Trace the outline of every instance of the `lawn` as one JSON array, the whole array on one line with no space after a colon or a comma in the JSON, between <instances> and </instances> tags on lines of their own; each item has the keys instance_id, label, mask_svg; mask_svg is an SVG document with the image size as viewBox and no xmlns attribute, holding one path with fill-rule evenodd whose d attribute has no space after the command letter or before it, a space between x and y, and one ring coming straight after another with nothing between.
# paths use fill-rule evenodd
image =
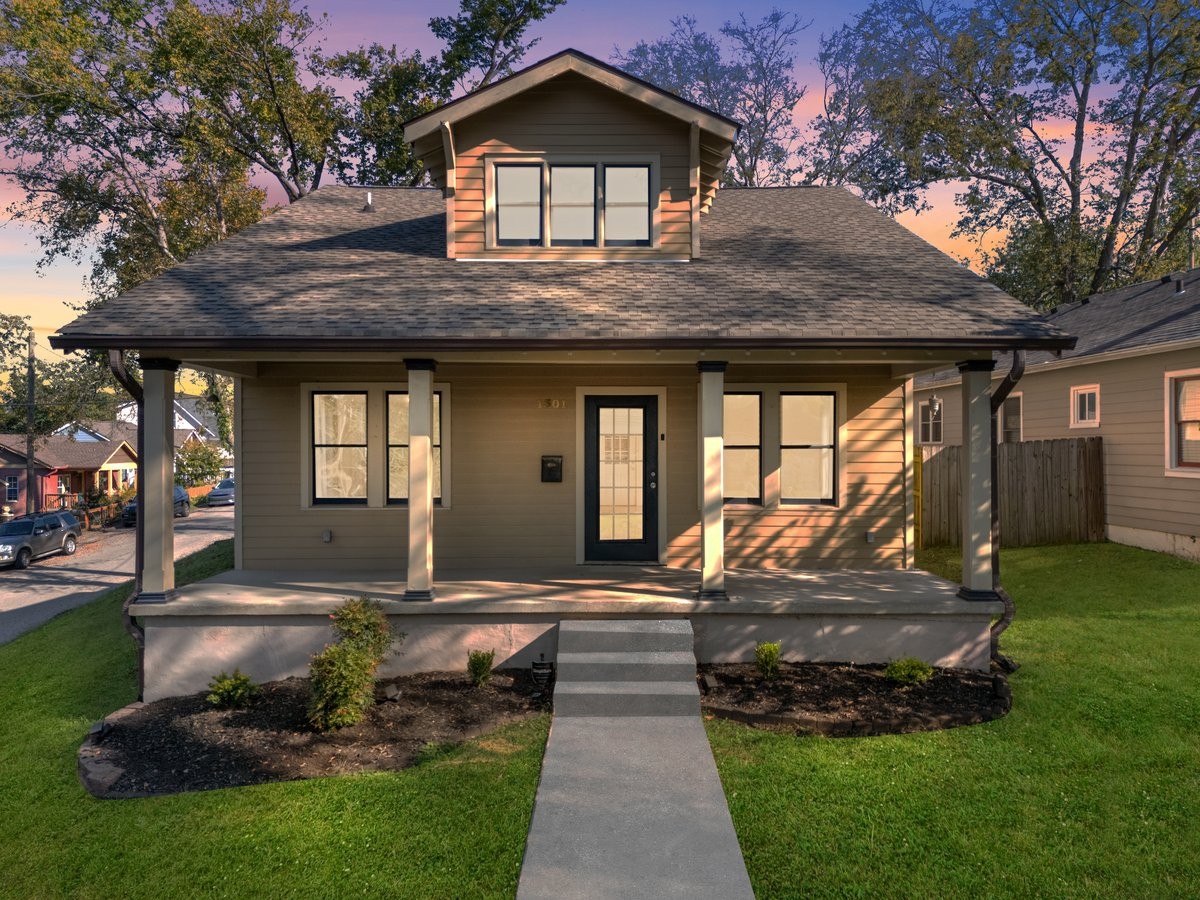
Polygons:
<instances>
[{"instance_id":1,"label":"lawn","mask_svg":"<svg viewBox=\"0 0 1200 900\"><path fill-rule=\"evenodd\" d=\"M509 897L514 894L549 722L545 717L511 727L452 751L430 753L427 762L405 772L324 779L145 800L97 801L83 791L75 774L75 752L92 722L136 698L135 656L132 642L121 630L119 608L128 588L121 588L0 648L3 715L0 719L0 895L15 897L297 896ZM232 565L232 544L227 540L179 564L179 583L201 579Z\"/></svg>"},{"instance_id":2,"label":"lawn","mask_svg":"<svg viewBox=\"0 0 1200 900\"><path fill-rule=\"evenodd\" d=\"M937 733L866 739L792 738L713 721L709 733L756 894L760 897L1200 897L1200 565L1111 544L1046 547L1004 552L1004 581L1019 611L1001 646L1022 665L1013 678L1014 710L994 723ZM957 556L941 550L918 558L921 565L957 581Z\"/></svg>"}]
</instances>

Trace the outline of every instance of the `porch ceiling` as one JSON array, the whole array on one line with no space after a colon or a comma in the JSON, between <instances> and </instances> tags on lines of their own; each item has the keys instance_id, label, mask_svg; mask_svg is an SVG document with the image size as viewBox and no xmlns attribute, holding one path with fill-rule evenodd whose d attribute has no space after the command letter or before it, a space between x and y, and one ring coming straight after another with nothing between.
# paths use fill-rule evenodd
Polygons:
<instances>
[{"instance_id":1,"label":"porch ceiling","mask_svg":"<svg viewBox=\"0 0 1200 900\"><path fill-rule=\"evenodd\" d=\"M552 569L482 572L446 571L435 577L435 602L403 602L405 582L396 572L341 573L330 571L232 571L180 589L169 603L136 603L131 610L137 616L313 615L326 613L346 598L364 596L380 600L390 615L457 616L532 614L610 616L715 614L850 615L931 615L1000 614L1000 603L964 601L957 597L958 585L923 571L807 571L726 569L726 581L730 601L697 601L698 570L662 567L589 565Z\"/></svg>"}]
</instances>

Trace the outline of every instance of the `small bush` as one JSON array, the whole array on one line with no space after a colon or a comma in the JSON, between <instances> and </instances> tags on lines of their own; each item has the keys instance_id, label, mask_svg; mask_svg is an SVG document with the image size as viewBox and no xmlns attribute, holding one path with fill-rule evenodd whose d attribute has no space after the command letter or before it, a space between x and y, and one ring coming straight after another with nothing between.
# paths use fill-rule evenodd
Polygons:
<instances>
[{"instance_id":1,"label":"small bush","mask_svg":"<svg viewBox=\"0 0 1200 900\"><path fill-rule=\"evenodd\" d=\"M222 671L209 682L210 691L206 699L209 704L222 709L242 708L250 703L258 693L258 686L246 675L236 668L231 676Z\"/></svg>"},{"instance_id":2,"label":"small bush","mask_svg":"<svg viewBox=\"0 0 1200 900\"><path fill-rule=\"evenodd\" d=\"M758 668L764 680L771 680L778 676L780 667L781 643L759 642L755 648L755 660Z\"/></svg>"},{"instance_id":3,"label":"small bush","mask_svg":"<svg viewBox=\"0 0 1200 900\"><path fill-rule=\"evenodd\" d=\"M889 663L885 670L885 676L892 681L905 684L919 684L928 681L934 674L934 668L922 660L910 657L894 660Z\"/></svg>"},{"instance_id":4,"label":"small bush","mask_svg":"<svg viewBox=\"0 0 1200 900\"><path fill-rule=\"evenodd\" d=\"M468 671L474 686L481 687L490 681L495 654L495 649L487 651L471 650L468 654Z\"/></svg>"},{"instance_id":5,"label":"small bush","mask_svg":"<svg viewBox=\"0 0 1200 900\"><path fill-rule=\"evenodd\" d=\"M392 644L393 636L381 603L365 598L345 602L331 616L337 641L327 646L313 658L310 668L311 701L309 711L310 722L318 731L329 731L358 723L374 702L375 673Z\"/></svg>"}]
</instances>

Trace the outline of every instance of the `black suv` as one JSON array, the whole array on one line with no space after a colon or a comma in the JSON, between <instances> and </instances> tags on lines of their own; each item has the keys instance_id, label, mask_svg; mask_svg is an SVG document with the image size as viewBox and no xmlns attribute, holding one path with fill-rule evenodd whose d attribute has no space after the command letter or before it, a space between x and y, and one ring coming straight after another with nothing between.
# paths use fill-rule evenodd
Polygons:
<instances>
[{"instance_id":1,"label":"black suv","mask_svg":"<svg viewBox=\"0 0 1200 900\"><path fill-rule=\"evenodd\" d=\"M74 554L82 531L80 523L72 513L65 511L57 511L35 515L18 517L0 526L0 564L10 564L19 569L27 568L33 559L60 551L68 555Z\"/></svg>"},{"instance_id":2,"label":"black suv","mask_svg":"<svg viewBox=\"0 0 1200 900\"><path fill-rule=\"evenodd\" d=\"M187 517L190 513L190 497L187 490L178 485L174 485L173 508L174 517ZM122 526L130 527L136 524L138 516L138 507L137 500L133 499L123 508L121 516Z\"/></svg>"}]
</instances>

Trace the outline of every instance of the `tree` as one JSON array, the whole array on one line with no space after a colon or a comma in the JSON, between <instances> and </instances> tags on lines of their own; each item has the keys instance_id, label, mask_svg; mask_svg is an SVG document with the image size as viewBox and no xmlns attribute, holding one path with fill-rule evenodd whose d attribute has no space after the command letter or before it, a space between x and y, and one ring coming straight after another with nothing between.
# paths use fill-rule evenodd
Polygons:
<instances>
[{"instance_id":1,"label":"tree","mask_svg":"<svg viewBox=\"0 0 1200 900\"><path fill-rule=\"evenodd\" d=\"M456 84L467 93L485 86L497 79L510 74L513 68L541 39L526 40L525 35L531 24L545 19L566 0L460 0L460 14L453 17L436 17L429 20L429 29L446 45L439 60L444 94L449 95Z\"/></svg>"},{"instance_id":2,"label":"tree","mask_svg":"<svg viewBox=\"0 0 1200 900\"><path fill-rule=\"evenodd\" d=\"M191 440L175 451L175 477L184 487L194 487L212 483L221 477L224 467L224 457L219 447L203 441Z\"/></svg>"},{"instance_id":3,"label":"tree","mask_svg":"<svg viewBox=\"0 0 1200 900\"><path fill-rule=\"evenodd\" d=\"M1162 272L1172 264L1200 204L1200 7L1183 0L998 0L967 6L912 0L878 0L851 26L822 43L832 62L853 71L863 104L845 104L864 119L836 110L861 141L875 141L918 189L935 182L963 182L957 233L977 237L1009 234L989 259L994 272L1016 263L1042 265L1033 284L1027 271L1010 281L1024 284L1024 297L1037 302L1063 302ZM887 190L870 169L852 176L866 192Z\"/></svg>"},{"instance_id":4,"label":"tree","mask_svg":"<svg viewBox=\"0 0 1200 900\"><path fill-rule=\"evenodd\" d=\"M721 26L719 39L697 29L696 19L686 15L672 21L673 33L652 42L641 41L625 53L618 48L612 60L624 70L742 124L726 176L726 183L741 186L766 186L792 183L800 167L796 155L801 134L793 122L794 110L807 91L793 79L797 35L808 26L794 14L774 10L752 25L744 15Z\"/></svg>"}]
</instances>

